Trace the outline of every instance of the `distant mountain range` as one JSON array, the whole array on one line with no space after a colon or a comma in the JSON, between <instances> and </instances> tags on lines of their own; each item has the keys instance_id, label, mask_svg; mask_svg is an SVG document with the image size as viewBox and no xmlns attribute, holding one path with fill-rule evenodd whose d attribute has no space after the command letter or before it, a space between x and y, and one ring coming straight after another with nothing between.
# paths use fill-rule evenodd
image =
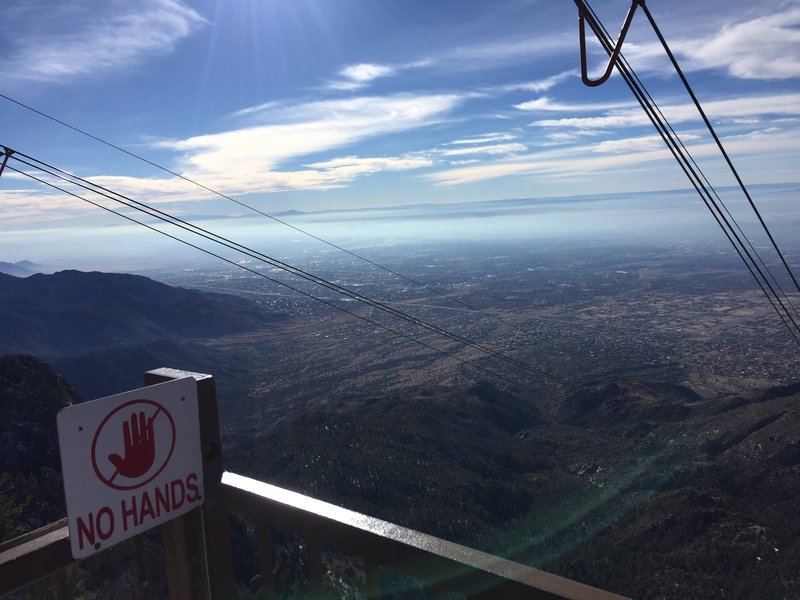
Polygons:
<instances>
[{"instance_id":1,"label":"distant mountain range","mask_svg":"<svg viewBox=\"0 0 800 600\"><path fill-rule=\"evenodd\" d=\"M33 274L38 273L43 271L43 267L27 260L24 260L13 263L5 262L0 261L0 273L10 275L17 277L26 277Z\"/></svg>"},{"instance_id":2,"label":"distant mountain range","mask_svg":"<svg viewBox=\"0 0 800 600\"><path fill-rule=\"evenodd\" d=\"M23 353L49 357L71 355L108 347L144 343L160 339L209 338L259 329L287 319L286 315L266 311L253 301L235 296L172 287L138 275L75 271L69 270L50 275L36 274L23 278L0 273L0 354Z\"/></svg>"},{"instance_id":3,"label":"distant mountain range","mask_svg":"<svg viewBox=\"0 0 800 600\"><path fill-rule=\"evenodd\" d=\"M378 220L405 218L450 219L474 216L509 215L543 208L564 207L573 204L614 202L622 199L635 200L695 197L696 191L692 188L677 188L669 190L581 194L568 196L544 196L471 201L462 201L450 203L418 203L335 209L330 208L303 210L291 209L271 214L280 218L294 217L319 221ZM259 219L263 216L252 212L246 212L235 216L199 214L186 216L190 220ZM786 184L756 184L749 187L766 192L794 192L798 190L798 185L794 183ZM717 191L738 190L738 187L723 187Z\"/></svg>"}]
</instances>

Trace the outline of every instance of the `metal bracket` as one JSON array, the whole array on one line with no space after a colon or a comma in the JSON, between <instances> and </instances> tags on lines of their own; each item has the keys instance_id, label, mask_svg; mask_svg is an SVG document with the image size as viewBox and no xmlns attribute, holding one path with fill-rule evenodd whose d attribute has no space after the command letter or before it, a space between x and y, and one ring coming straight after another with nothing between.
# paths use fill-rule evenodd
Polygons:
<instances>
[{"instance_id":1,"label":"metal bracket","mask_svg":"<svg viewBox=\"0 0 800 600\"><path fill-rule=\"evenodd\" d=\"M581 75L583 83L590 87L596 87L608 80L620 53L623 43L631 24L636 8L640 5L644 5L645 0L632 0L631 6L627 14L614 47L610 52L610 58L604 74L600 78L592 80L588 76L585 25L585 21L588 11L583 0L575 0L578 6L579 16L579 31L581 63Z\"/></svg>"},{"instance_id":2,"label":"metal bracket","mask_svg":"<svg viewBox=\"0 0 800 600\"><path fill-rule=\"evenodd\" d=\"M4 153L2 163L0 163L0 175L1 177L9 158L11 157L14 151L9 148L2 146Z\"/></svg>"}]
</instances>

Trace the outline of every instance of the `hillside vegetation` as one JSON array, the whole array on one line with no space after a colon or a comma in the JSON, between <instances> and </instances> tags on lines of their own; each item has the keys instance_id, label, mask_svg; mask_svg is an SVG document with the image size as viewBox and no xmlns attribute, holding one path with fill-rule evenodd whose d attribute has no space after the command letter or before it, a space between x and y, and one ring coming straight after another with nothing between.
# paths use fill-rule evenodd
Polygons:
<instances>
[{"instance_id":1,"label":"hillside vegetation","mask_svg":"<svg viewBox=\"0 0 800 600\"><path fill-rule=\"evenodd\" d=\"M557 415L546 419L536 408L536 400L483 383L464 389L419 390L415 393L365 398L344 397L331 399L327 406L278 424L259 438L241 441L226 458L230 468L420 530L477 547L635 598L800 598L800 470L799 391L790 385L749 396L703 399L688 388L618 377L586 385L563 402Z\"/></svg>"}]
</instances>

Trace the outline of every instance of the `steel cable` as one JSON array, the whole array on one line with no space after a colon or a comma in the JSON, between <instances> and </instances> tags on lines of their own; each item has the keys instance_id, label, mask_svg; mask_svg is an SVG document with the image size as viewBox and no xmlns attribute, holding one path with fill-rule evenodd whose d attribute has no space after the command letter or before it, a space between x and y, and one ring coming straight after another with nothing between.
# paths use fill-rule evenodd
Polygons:
<instances>
[{"instance_id":1,"label":"steel cable","mask_svg":"<svg viewBox=\"0 0 800 600\"><path fill-rule=\"evenodd\" d=\"M722 201L718 204L703 182L705 176L699 168L695 169L696 163L655 102L643 86L622 54L618 52L617 69L680 166L745 265L796 342L800 345L800 327L766 276L758 265L725 215L719 204L730 214ZM575 0L579 8L583 7L586 11L584 16L606 52L612 56L614 44L612 39L591 8L585 0ZM759 255L759 258L774 281L777 282ZM794 308L785 292L780 288L788 304Z\"/></svg>"}]
</instances>

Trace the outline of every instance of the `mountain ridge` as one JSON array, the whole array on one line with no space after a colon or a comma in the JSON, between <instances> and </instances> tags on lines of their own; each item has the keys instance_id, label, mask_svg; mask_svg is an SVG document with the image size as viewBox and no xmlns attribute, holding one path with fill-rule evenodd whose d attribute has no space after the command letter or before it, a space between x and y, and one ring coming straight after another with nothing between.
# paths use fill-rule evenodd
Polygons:
<instances>
[{"instance_id":1,"label":"mountain ridge","mask_svg":"<svg viewBox=\"0 0 800 600\"><path fill-rule=\"evenodd\" d=\"M36 273L41 272L42 267L28 260L23 260L13 263L0 261L0 273L20 277L26 277Z\"/></svg>"},{"instance_id":2,"label":"mountain ridge","mask_svg":"<svg viewBox=\"0 0 800 600\"><path fill-rule=\"evenodd\" d=\"M60 356L91 351L121 344L142 343L164 338L210 338L263 328L288 319L286 315L265 310L253 301L235 296L173 287L139 275L65 270L50 275L36 274L23 278L0 274L0 353L25 353L43 356Z\"/></svg>"}]
</instances>

